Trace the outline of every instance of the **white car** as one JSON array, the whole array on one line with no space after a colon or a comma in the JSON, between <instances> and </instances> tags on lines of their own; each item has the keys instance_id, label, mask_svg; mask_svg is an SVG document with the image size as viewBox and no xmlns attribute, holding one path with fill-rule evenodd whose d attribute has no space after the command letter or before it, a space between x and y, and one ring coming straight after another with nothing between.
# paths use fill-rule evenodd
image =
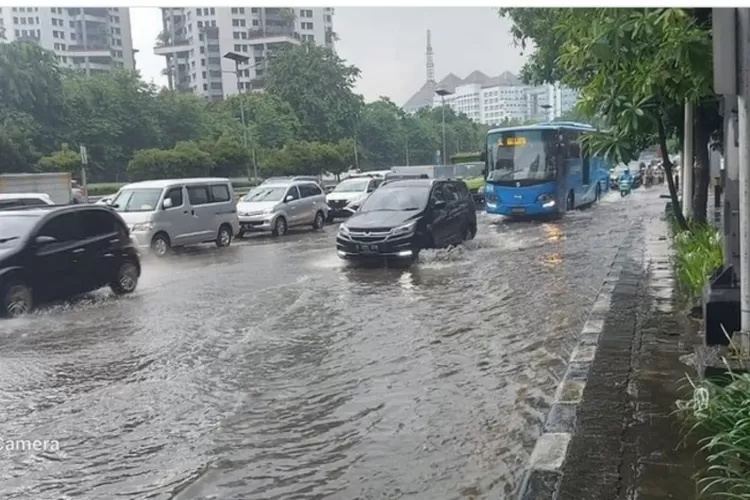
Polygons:
<instances>
[{"instance_id":1,"label":"white car","mask_svg":"<svg viewBox=\"0 0 750 500\"><path fill-rule=\"evenodd\" d=\"M0 210L2 209L15 208L25 206L35 206L54 205L54 203L50 196L44 193L6 193L4 194L0 194Z\"/></svg>"},{"instance_id":2,"label":"white car","mask_svg":"<svg viewBox=\"0 0 750 500\"><path fill-rule=\"evenodd\" d=\"M326 196L326 200L329 207L328 218L328 223L333 222L335 218L347 218L355 213L361 205L378 186L383 182L383 178L366 176L349 177L340 183L330 192Z\"/></svg>"}]
</instances>

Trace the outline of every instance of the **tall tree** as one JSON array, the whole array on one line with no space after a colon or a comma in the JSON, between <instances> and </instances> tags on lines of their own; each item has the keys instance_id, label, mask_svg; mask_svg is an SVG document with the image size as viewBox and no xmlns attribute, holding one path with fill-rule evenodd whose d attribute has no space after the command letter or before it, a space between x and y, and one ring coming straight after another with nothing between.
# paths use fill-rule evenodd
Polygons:
<instances>
[{"instance_id":1,"label":"tall tree","mask_svg":"<svg viewBox=\"0 0 750 500\"><path fill-rule=\"evenodd\" d=\"M501 14L507 15L514 21L514 33L518 41L533 40L537 48L523 73L533 81L548 81L559 78L563 83L580 90L579 109L589 116L600 116L608 129L604 132L591 134L585 138L589 148L607 155L618 161L628 161L643 149L655 143L661 146L668 175L667 179L674 208L679 206L668 157L667 139L679 128L680 110L686 100L696 103L715 99L711 86L712 77L710 32L684 9L602 9L502 9ZM688 227L679 210L674 211L682 227ZM705 214L698 213L696 219L705 218Z\"/></svg>"},{"instance_id":2,"label":"tall tree","mask_svg":"<svg viewBox=\"0 0 750 500\"><path fill-rule=\"evenodd\" d=\"M304 43L300 45L291 45L277 52L270 62L267 80L267 91L290 104L301 123L300 136L303 140L320 141L336 141L354 136L363 102L361 97L353 92L354 85L361 71L354 66L348 65L331 50L311 43Z\"/></svg>"}]
</instances>

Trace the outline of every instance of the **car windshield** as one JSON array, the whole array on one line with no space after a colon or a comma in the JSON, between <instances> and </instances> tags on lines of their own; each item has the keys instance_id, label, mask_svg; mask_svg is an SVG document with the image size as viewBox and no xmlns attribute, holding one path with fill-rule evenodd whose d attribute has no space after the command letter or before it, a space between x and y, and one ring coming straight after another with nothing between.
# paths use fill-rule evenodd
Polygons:
<instances>
[{"instance_id":1,"label":"car windshield","mask_svg":"<svg viewBox=\"0 0 750 500\"><path fill-rule=\"evenodd\" d=\"M430 190L429 186L387 186L373 192L360 208L360 212L392 211L420 210L426 206Z\"/></svg>"},{"instance_id":2,"label":"car windshield","mask_svg":"<svg viewBox=\"0 0 750 500\"><path fill-rule=\"evenodd\" d=\"M555 180L556 174L554 149L555 144L550 131L528 130L526 131L511 131L495 133L488 136L489 170L487 180L492 181L526 181Z\"/></svg>"},{"instance_id":3,"label":"car windshield","mask_svg":"<svg viewBox=\"0 0 750 500\"><path fill-rule=\"evenodd\" d=\"M30 231L38 220L40 216L27 214L23 215L19 214L11 215L0 215L0 248L4 248L13 247L18 244L23 237Z\"/></svg>"},{"instance_id":4,"label":"car windshield","mask_svg":"<svg viewBox=\"0 0 750 500\"><path fill-rule=\"evenodd\" d=\"M111 202L111 206L119 212L139 212L154 211L158 204L159 199L163 190L160 188L139 188L135 189L124 189L119 192Z\"/></svg>"},{"instance_id":5,"label":"car windshield","mask_svg":"<svg viewBox=\"0 0 750 500\"><path fill-rule=\"evenodd\" d=\"M261 186L251 191L240 199L241 202L258 202L281 201L284 195L287 190L287 186L269 186L263 187Z\"/></svg>"},{"instance_id":6,"label":"car windshield","mask_svg":"<svg viewBox=\"0 0 750 500\"><path fill-rule=\"evenodd\" d=\"M340 183L334 188L333 192L342 193L360 192L365 191L369 182L369 178L357 178L355 179L349 179L345 180Z\"/></svg>"}]
</instances>

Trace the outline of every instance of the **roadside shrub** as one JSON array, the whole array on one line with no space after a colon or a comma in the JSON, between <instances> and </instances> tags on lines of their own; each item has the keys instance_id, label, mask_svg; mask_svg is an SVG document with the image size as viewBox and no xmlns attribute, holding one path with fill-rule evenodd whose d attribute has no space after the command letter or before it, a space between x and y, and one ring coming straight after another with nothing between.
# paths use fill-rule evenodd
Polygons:
<instances>
[{"instance_id":1,"label":"roadside shrub","mask_svg":"<svg viewBox=\"0 0 750 500\"><path fill-rule=\"evenodd\" d=\"M712 492L720 492L721 498L750 499L750 374L732 374L730 383L724 388L708 381L694 387L694 396L691 400L678 401L678 407L687 424L687 434L699 437L699 442L708 466L699 482L703 493Z\"/></svg>"},{"instance_id":2,"label":"roadside shrub","mask_svg":"<svg viewBox=\"0 0 750 500\"><path fill-rule=\"evenodd\" d=\"M710 225L691 225L690 231L682 231L678 232L673 228L674 235L673 239L675 250L675 263L677 276L682 290L691 299L698 297L711 273L723 263L723 252L722 241L718 231Z\"/></svg>"}]
</instances>

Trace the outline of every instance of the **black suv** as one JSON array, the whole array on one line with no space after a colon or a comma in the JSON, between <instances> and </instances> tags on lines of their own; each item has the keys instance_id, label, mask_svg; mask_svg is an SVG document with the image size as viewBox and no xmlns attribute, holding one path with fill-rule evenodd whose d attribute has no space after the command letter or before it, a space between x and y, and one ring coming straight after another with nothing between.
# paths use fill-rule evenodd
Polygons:
<instances>
[{"instance_id":1,"label":"black suv","mask_svg":"<svg viewBox=\"0 0 750 500\"><path fill-rule=\"evenodd\" d=\"M139 255L132 242L126 225L115 211L105 206L84 205L14 208L0 211L0 315L13 317L26 313L36 304L59 299L64 299L109 285L116 295L128 294L135 290L141 271Z\"/></svg>"},{"instance_id":2,"label":"black suv","mask_svg":"<svg viewBox=\"0 0 750 500\"><path fill-rule=\"evenodd\" d=\"M342 259L392 258L416 260L421 249L446 247L473 238L477 230L476 206L464 181L447 180L411 179L386 181L364 202L359 210L340 226L336 243L338 254Z\"/></svg>"}]
</instances>

